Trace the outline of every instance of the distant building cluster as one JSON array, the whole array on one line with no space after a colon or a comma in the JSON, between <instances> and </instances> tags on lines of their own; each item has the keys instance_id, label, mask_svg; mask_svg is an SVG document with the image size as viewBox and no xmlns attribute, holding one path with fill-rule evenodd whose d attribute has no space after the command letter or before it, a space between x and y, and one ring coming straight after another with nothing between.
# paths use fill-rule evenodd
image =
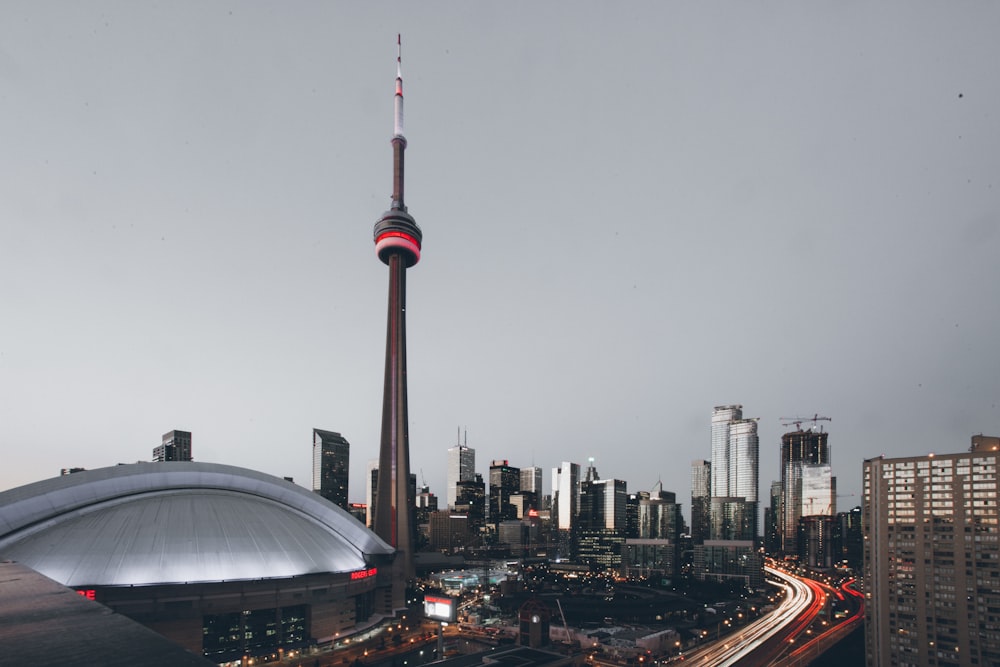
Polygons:
<instances>
[{"instance_id":1,"label":"distant building cluster","mask_svg":"<svg viewBox=\"0 0 1000 667\"><path fill-rule=\"evenodd\" d=\"M593 569L615 571L624 577L664 582L686 573L697 579L760 588L764 553L822 571L847 566L858 572L867 600L865 627L868 665L897 665L903 655L911 665L985 665L1000 662L1000 541L1000 476L997 472L1000 437L974 436L968 452L889 459L880 457L863 462L864 496L860 506L838 513L836 478L832 473L830 435L821 428L795 429L780 436L780 478L770 483L762 530L758 532L759 444L756 419L746 419L739 404L715 407L711 422L711 457L691 463L691 526L686 525L676 495L658 483L649 491L628 492L625 480L601 478L593 458L584 466L566 460L551 470L552 494L542 494L543 469L534 466L518 468L505 459L491 460L486 479L476 471L475 451L465 441L447 450L448 493L455 499L439 509L437 497L411 473L408 486L413 508L411 529L419 549L452 553L545 557ZM80 480L63 488L51 481L5 493L5 511L24 506L26 514L13 523L35 524L31 494L64 494L45 505L61 507L51 519L57 531L65 518L94 511L76 502L104 502L83 488L113 489L140 479L166 463L172 473L191 471L158 491L159 512L180 518L178 489L199 493L207 475L229 477L230 492L219 481L208 483L226 504L261 482L239 476L252 473L192 463L191 432L172 429L153 451L154 463L98 470L64 468L59 479ZM342 534L346 521L357 522L357 541L371 535L365 560L331 567L351 580L374 567L389 567L382 542L364 528L377 501L378 469L373 465L368 476L368 503L348 503L349 441L338 432L312 429L313 467L314 514L345 510L324 520ZM228 639L239 621L241 634L255 638L254 618L216 608L201 611L197 635L160 630L193 650L220 657L238 654L248 646ZM119 594L120 581L98 568L88 580L79 567L67 582L119 610L144 609L145 597ZM313 612L289 600L255 613L287 619L270 646L300 644L324 630L307 622ZM17 558L60 580L29 534L18 529L0 538L1 556ZM345 604L335 597L322 604L356 611L328 627L346 628L379 609L382 596L368 582ZM204 579L199 588L228 596L230 573L211 574L195 564ZM246 508L218 506L211 520L247 520ZM177 583L142 581L145 592L181 594ZM186 519L174 529L164 524L155 530L173 534L197 528L201 519ZM280 503L302 504L268 480ZM123 505L109 520L112 531L129 509ZM65 533L64 549L72 551L72 533ZM46 540L64 540L55 531ZM182 575L161 574L172 582Z\"/></svg>"},{"instance_id":2,"label":"distant building cluster","mask_svg":"<svg viewBox=\"0 0 1000 667\"><path fill-rule=\"evenodd\" d=\"M701 580L738 582L753 589L763 585L763 554L791 558L812 567L860 566L861 553L860 509L838 514L836 487L830 460L829 433L815 428L788 431L781 438L780 480L771 483L761 525L758 419L744 417L742 405L722 405L712 411L710 437L711 459L693 460L691 467L691 524L686 526L677 495L658 484L650 490L628 492L626 480L602 479L592 458L585 467L568 460L551 469L551 494L542 494L542 468L514 466L508 459L492 459L486 477L476 471L476 452L464 434L446 453L447 490L445 504L411 473L409 480L411 534L417 549L453 554L489 551L500 554L542 556L621 572L622 576L668 580L686 572ZM314 491L352 512L371 529L378 496L379 470L376 462L369 464L365 504L347 504L347 468L350 444L338 433L314 429Z\"/></svg>"}]
</instances>

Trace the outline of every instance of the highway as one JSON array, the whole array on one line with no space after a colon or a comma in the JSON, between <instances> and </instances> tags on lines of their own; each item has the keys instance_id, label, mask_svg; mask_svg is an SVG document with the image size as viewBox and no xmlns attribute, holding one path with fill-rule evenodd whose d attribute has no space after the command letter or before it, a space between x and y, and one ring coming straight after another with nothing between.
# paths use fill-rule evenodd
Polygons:
<instances>
[{"instance_id":1,"label":"highway","mask_svg":"<svg viewBox=\"0 0 1000 667\"><path fill-rule=\"evenodd\" d=\"M765 567L765 572L773 579L777 580L785 592L781 604L773 611L746 626L738 633L713 644L688 653L684 660L690 664L717 667L733 667L739 665L764 665L782 651L785 641L794 641L794 637L807 629L824 606L825 596L820 585L808 580L802 580L770 567Z\"/></svg>"},{"instance_id":2,"label":"highway","mask_svg":"<svg viewBox=\"0 0 1000 667\"><path fill-rule=\"evenodd\" d=\"M853 611L843 622L832 626L815 636L809 638L795 647L789 646L790 652L780 660L770 663L775 667L800 667L808 664L855 629L863 621L864 613L864 596L854 588L855 580L851 579L841 585L839 590L830 587L829 592L843 601L846 595L850 600Z\"/></svg>"}]
</instances>

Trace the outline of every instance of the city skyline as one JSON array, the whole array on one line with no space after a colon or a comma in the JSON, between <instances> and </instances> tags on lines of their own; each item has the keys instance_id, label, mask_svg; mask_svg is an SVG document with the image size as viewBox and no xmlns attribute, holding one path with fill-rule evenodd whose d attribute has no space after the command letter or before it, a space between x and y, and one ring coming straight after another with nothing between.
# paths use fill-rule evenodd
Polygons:
<instances>
[{"instance_id":1,"label":"city skyline","mask_svg":"<svg viewBox=\"0 0 1000 667\"><path fill-rule=\"evenodd\" d=\"M1000 433L997 285L992 268L1000 248L1000 96L991 67L1000 53L993 34L1000 8L983 4L960 11L927 3L798 7L565 4L507 12L498 7L300 5L279 14L262 5L172 6L14 3L0 29L0 75L10 132L0 159L0 292L7 326L0 333L0 445L13 461L0 474L3 489L58 475L60 467L99 467L148 458L165 430L178 425L196 434L196 461L236 464L309 484L311 468L307 439L316 423L335 429L352 443L350 501L364 501L364 468L378 453L385 326L384 266L371 260L371 224L387 205L386 82L395 73L386 55L401 31L407 48L410 161L407 201L434 235L430 260L412 275L408 318L411 470L444 499L446 453L460 424L481 464L498 458L544 470L594 457L604 478L627 480L630 493L663 482L689 512L690 460L712 458L708 420L713 406L741 402L758 421L761 496L778 476L782 415L828 414L833 473L844 509L859 503L863 459L952 451L974 433Z\"/></svg>"}]
</instances>

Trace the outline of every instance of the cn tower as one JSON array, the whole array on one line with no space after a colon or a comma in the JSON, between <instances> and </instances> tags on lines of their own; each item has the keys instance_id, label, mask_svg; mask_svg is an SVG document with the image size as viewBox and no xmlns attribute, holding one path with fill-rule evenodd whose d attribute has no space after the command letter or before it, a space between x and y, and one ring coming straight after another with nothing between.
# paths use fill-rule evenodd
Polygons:
<instances>
[{"instance_id":1,"label":"cn tower","mask_svg":"<svg viewBox=\"0 0 1000 667\"><path fill-rule=\"evenodd\" d=\"M378 258L389 267L388 314L380 451L375 506L374 532L397 550L392 569L391 601L387 601L385 612L405 608L407 583L415 577L413 556L412 512L415 501L410 490L405 319L406 303L406 269L416 264L420 257L422 234L414 219L409 214L404 203L404 154L407 143L403 133L403 100L401 66L401 41L398 36L396 89L394 99L394 132L391 142L393 149L393 190L390 210L384 213L374 227L375 250Z\"/></svg>"}]
</instances>

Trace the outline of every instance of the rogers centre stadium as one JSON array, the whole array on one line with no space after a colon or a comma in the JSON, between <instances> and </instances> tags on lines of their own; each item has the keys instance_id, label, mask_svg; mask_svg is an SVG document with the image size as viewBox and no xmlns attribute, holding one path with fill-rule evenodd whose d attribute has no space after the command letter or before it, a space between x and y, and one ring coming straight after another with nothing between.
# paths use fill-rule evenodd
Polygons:
<instances>
[{"instance_id":1,"label":"rogers centre stadium","mask_svg":"<svg viewBox=\"0 0 1000 667\"><path fill-rule=\"evenodd\" d=\"M394 550L355 518L317 494L279 478L237 467L193 461L131 464L79 472L30 484L0 493L0 560L16 561L152 629L185 648L219 663L329 641L375 622L386 593Z\"/></svg>"}]
</instances>

